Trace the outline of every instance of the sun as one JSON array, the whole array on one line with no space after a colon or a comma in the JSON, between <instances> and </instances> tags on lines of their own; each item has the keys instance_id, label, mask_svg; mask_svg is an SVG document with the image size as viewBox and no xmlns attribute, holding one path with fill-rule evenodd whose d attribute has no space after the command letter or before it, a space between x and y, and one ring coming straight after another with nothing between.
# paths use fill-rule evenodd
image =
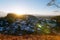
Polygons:
<instances>
[{"instance_id":1,"label":"sun","mask_svg":"<svg viewBox=\"0 0 60 40\"><path fill-rule=\"evenodd\" d=\"M15 14L19 16L20 15L24 15L26 13L15 12Z\"/></svg>"},{"instance_id":2,"label":"sun","mask_svg":"<svg viewBox=\"0 0 60 40\"><path fill-rule=\"evenodd\" d=\"M21 15L21 13L14 13L17 15Z\"/></svg>"}]
</instances>

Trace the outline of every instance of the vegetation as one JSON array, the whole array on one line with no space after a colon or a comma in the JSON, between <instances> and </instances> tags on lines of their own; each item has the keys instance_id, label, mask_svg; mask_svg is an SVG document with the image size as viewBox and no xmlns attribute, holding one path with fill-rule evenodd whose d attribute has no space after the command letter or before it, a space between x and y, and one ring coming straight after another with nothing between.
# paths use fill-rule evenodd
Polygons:
<instances>
[{"instance_id":1,"label":"vegetation","mask_svg":"<svg viewBox=\"0 0 60 40\"><path fill-rule=\"evenodd\" d=\"M58 32L56 31L60 29L57 25L58 25L57 19L56 21L54 17L53 17L49 19L47 18L34 16L32 15L22 15L23 17L18 16L20 17L17 16L17 15L9 13L6 17L0 18L0 33L7 34L15 35L19 35L32 34L54 34L52 33L56 34L60 33L60 32Z\"/></svg>"}]
</instances>

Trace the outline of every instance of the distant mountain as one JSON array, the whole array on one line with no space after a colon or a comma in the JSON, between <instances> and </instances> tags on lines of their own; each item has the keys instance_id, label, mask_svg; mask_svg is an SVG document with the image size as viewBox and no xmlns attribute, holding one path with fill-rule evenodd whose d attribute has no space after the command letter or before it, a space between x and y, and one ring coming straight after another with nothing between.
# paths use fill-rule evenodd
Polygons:
<instances>
[{"instance_id":1,"label":"distant mountain","mask_svg":"<svg viewBox=\"0 0 60 40\"><path fill-rule=\"evenodd\" d=\"M31 15L43 17L49 17L56 16L60 16L60 12L58 13L54 12L56 13L54 13L48 14L50 13L46 14L47 13L43 14L41 12L41 16L39 13L33 14L34 13L30 14L29 13L25 15ZM3 17L8 15L9 14L11 13L5 13L7 12L0 11L0 17Z\"/></svg>"}]
</instances>

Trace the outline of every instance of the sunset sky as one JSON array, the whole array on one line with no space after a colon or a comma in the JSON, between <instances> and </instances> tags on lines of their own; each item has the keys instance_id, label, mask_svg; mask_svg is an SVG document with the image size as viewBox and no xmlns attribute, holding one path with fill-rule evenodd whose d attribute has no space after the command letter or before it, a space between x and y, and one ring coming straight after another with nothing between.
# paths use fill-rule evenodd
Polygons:
<instances>
[{"instance_id":1,"label":"sunset sky","mask_svg":"<svg viewBox=\"0 0 60 40\"><path fill-rule=\"evenodd\" d=\"M0 16L6 15L7 13L11 12L19 14L27 14L40 15L60 15L58 11L58 13L53 12L53 11L58 10L60 10L60 9L56 9L58 8L54 6L55 5L48 7L47 4L50 0L0 0ZM56 2L60 2L60 0L59 0ZM2 12L3 12L3 13L2 14Z\"/></svg>"}]
</instances>

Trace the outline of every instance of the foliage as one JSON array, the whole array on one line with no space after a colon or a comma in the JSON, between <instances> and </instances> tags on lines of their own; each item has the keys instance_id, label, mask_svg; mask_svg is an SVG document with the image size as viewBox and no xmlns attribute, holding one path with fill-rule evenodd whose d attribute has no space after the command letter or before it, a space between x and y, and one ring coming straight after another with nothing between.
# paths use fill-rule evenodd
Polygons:
<instances>
[{"instance_id":1,"label":"foliage","mask_svg":"<svg viewBox=\"0 0 60 40\"><path fill-rule=\"evenodd\" d=\"M2 18L0 18L0 33L6 34L19 35L32 34L37 34L35 33L39 34L43 33L41 34L50 34L52 32L50 31L54 32L52 31L54 30L50 30L56 28L56 24L57 22L54 20L49 19L45 18L36 17L32 15L26 15L22 18L19 17L21 16L17 17L16 15L12 14L8 14L6 17ZM56 29L56 30L57 30L58 29Z\"/></svg>"}]
</instances>

